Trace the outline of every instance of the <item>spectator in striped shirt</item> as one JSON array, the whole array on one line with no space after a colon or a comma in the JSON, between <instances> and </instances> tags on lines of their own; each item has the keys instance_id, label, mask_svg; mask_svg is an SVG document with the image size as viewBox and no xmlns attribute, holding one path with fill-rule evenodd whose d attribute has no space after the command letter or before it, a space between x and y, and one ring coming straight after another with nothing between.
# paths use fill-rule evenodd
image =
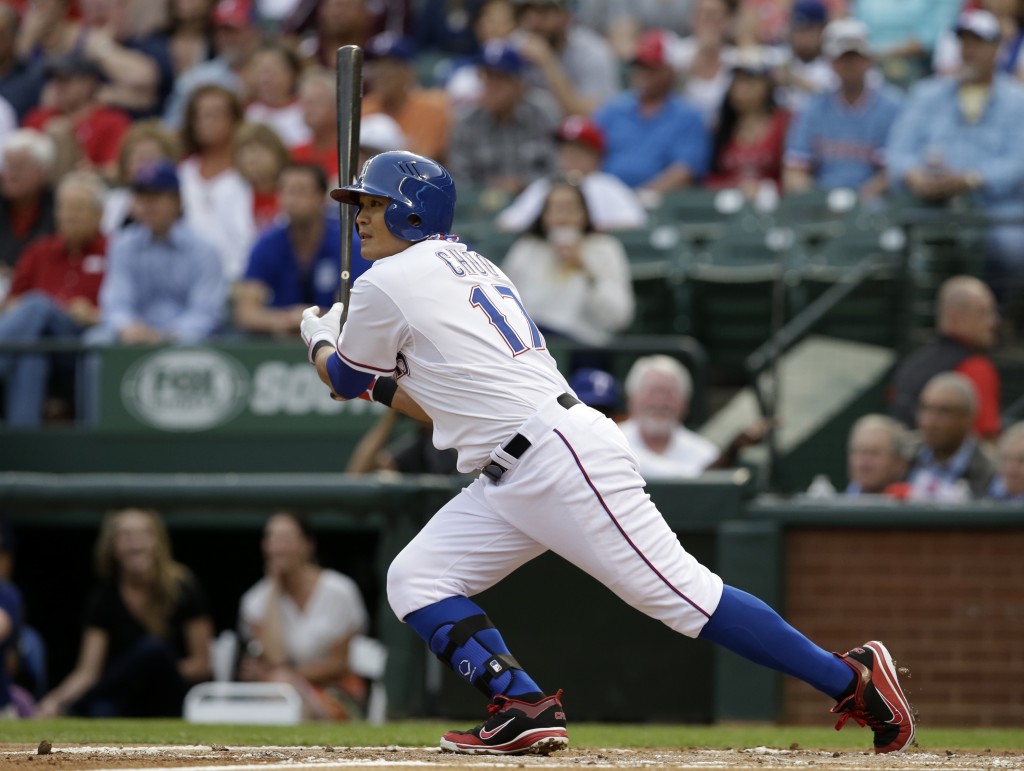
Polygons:
<instances>
[{"instance_id":1,"label":"spectator in striped shirt","mask_svg":"<svg viewBox=\"0 0 1024 771\"><path fill-rule=\"evenodd\" d=\"M889 132L899 112L900 100L894 88L872 84L869 75L872 65L865 24L851 19L841 19L828 24L825 34L825 50L839 79L839 87L813 98L791 127L786 140L783 183L786 192L802 192L815 188L823 189L850 188L858 191L862 199L874 198L884 192L888 185L884 151Z\"/></svg>"}]
</instances>

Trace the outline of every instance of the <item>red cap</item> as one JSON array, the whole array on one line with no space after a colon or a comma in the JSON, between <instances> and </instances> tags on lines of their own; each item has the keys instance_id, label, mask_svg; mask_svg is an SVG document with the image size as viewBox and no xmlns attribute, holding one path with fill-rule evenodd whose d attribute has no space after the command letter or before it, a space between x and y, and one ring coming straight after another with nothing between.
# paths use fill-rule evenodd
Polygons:
<instances>
[{"instance_id":1,"label":"red cap","mask_svg":"<svg viewBox=\"0 0 1024 771\"><path fill-rule=\"evenodd\" d=\"M562 141L576 142L588 147L598 154L603 156L605 145L603 133L598 125L591 120L583 116L574 115L564 119L557 129L557 138Z\"/></svg>"},{"instance_id":2,"label":"red cap","mask_svg":"<svg viewBox=\"0 0 1024 771\"><path fill-rule=\"evenodd\" d=\"M669 56L669 34L666 30L652 29L642 34L637 42L632 62L644 66L655 68L666 66L673 66Z\"/></svg>"},{"instance_id":3,"label":"red cap","mask_svg":"<svg viewBox=\"0 0 1024 771\"><path fill-rule=\"evenodd\" d=\"M249 26L251 22L251 0L218 0L212 15L212 25L242 28Z\"/></svg>"}]
</instances>

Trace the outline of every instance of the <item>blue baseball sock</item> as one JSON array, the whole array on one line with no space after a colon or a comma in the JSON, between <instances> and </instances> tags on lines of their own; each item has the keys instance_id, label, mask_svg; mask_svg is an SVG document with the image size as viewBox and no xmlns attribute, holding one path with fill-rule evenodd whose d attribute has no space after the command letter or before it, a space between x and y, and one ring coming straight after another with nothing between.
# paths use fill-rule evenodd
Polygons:
<instances>
[{"instance_id":1,"label":"blue baseball sock","mask_svg":"<svg viewBox=\"0 0 1024 771\"><path fill-rule=\"evenodd\" d=\"M730 586L725 586L722 598L716 610L699 634L700 638L712 641L751 661L801 679L836 700L849 691L853 676L851 669L837 657L814 644L779 616L772 608L756 597Z\"/></svg>"},{"instance_id":2,"label":"blue baseball sock","mask_svg":"<svg viewBox=\"0 0 1024 771\"><path fill-rule=\"evenodd\" d=\"M403 619L428 643L432 652L455 672L491 697L500 694L513 697L527 696L541 698L544 693L511 655L499 632L491 623L480 607L464 596L453 596L415 611Z\"/></svg>"}]
</instances>

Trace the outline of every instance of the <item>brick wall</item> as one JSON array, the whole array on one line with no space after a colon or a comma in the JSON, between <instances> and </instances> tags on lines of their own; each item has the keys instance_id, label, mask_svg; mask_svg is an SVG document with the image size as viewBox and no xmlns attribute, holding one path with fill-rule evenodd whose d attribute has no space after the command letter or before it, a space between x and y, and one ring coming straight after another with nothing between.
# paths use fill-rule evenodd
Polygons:
<instances>
[{"instance_id":1,"label":"brick wall","mask_svg":"<svg viewBox=\"0 0 1024 771\"><path fill-rule=\"evenodd\" d=\"M912 677L902 683L923 725L968 726L1024 726L1024 530L932 531L791 530L786 537L785 574L786 596L784 614L796 627L827 649L842 651L873 638L884 641L899 666L910 667ZM782 718L786 722L819 724L830 703L807 685L786 677Z\"/></svg>"}]
</instances>

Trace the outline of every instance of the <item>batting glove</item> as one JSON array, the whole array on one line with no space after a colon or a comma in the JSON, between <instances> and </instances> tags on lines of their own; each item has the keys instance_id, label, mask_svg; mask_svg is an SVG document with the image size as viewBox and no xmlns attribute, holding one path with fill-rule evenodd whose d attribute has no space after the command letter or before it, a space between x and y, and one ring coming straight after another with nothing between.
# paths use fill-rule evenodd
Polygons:
<instances>
[{"instance_id":1,"label":"batting glove","mask_svg":"<svg viewBox=\"0 0 1024 771\"><path fill-rule=\"evenodd\" d=\"M307 346L307 355L311 364L315 364L313 357L313 350L318 342L325 341L336 347L341 331L341 320L344 309L344 304L339 302L334 304L323 316L319 316L319 306L312 306L303 311L300 327L301 336Z\"/></svg>"}]
</instances>

